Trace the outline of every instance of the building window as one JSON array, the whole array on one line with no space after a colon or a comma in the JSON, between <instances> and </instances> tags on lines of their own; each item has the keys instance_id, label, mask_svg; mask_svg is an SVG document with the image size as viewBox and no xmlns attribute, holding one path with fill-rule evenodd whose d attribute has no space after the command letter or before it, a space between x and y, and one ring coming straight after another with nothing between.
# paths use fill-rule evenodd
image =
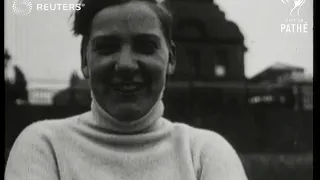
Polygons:
<instances>
[{"instance_id":1,"label":"building window","mask_svg":"<svg viewBox=\"0 0 320 180\"><path fill-rule=\"evenodd\" d=\"M208 37L207 29L206 28L206 24L201 20L197 18L183 18L178 21L176 26L179 33L178 32L179 37L188 38L204 38Z\"/></svg>"},{"instance_id":2,"label":"building window","mask_svg":"<svg viewBox=\"0 0 320 180\"><path fill-rule=\"evenodd\" d=\"M201 54L199 50L197 49L193 49L189 48L191 49L187 49L187 55L188 61L190 65L190 73L192 78L200 78L201 74L200 75L201 69Z\"/></svg>"},{"instance_id":3,"label":"building window","mask_svg":"<svg viewBox=\"0 0 320 180\"><path fill-rule=\"evenodd\" d=\"M218 77L224 77L226 73L225 67L222 65L216 65L215 68L215 75Z\"/></svg>"},{"instance_id":4,"label":"building window","mask_svg":"<svg viewBox=\"0 0 320 180\"><path fill-rule=\"evenodd\" d=\"M227 75L227 71L229 59L228 49L224 48L220 48L215 50L215 67L214 69L216 78L217 77L225 77Z\"/></svg>"}]
</instances>

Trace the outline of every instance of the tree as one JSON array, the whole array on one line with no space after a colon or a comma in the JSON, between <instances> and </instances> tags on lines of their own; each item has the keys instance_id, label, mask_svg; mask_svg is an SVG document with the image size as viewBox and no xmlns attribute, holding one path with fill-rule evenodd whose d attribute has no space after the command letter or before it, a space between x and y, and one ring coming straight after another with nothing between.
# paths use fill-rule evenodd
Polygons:
<instances>
[{"instance_id":1,"label":"tree","mask_svg":"<svg viewBox=\"0 0 320 180\"><path fill-rule=\"evenodd\" d=\"M75 87L76 85L81 79L76 71L73 71L73 73L71 75L69 83L70 87Z\"/></svg>"}]
</instances>

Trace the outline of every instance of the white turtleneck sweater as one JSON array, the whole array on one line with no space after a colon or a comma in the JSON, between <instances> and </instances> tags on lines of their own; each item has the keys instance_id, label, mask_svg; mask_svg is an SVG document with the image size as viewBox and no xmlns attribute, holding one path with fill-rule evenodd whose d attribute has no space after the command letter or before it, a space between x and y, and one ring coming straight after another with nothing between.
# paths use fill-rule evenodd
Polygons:
<instances>
[{"instance_id":1,"label":"white turtleneck sweater","mask_svg":"<svg viewBox=\"0 0 320 180\"><path fill-rule=\"evenodd\" d=\"M215 132L196 128L180 123L174 123L162 117L164 109L162 101L158 102L146 116L129 124L119 122L103 110L94 100L90 112L59 120L49 120L36 122L24 129L15 142L10 153L6 167L5 180L247 180L243 166L236 152L226 140Z\"/></svg>"}]
</instances>

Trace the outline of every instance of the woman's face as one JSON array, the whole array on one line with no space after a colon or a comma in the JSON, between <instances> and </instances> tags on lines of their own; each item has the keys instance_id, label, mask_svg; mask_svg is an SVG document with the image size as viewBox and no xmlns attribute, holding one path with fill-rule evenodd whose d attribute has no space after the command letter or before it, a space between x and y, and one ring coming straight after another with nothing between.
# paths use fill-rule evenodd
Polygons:
<instances>
[{"instance_id":1,"label":"woman's face","mask_svg":"<svg viewBox=\"0 0 320 180\"><path fill-rule=\"evenodd\" d=\"M166 41L161 27L161 23L155 12L146 4L141 2L131 2L126 4L106 8L99 12L93 19L91 33L86 55L88 63L89 77L92 91L99 105L112 116L122 121L133 121L147 114L158 100L161 93L164 89L168 68L172 68L173 64L169 60L169 48Z\"/></svg>"}]
</instances>

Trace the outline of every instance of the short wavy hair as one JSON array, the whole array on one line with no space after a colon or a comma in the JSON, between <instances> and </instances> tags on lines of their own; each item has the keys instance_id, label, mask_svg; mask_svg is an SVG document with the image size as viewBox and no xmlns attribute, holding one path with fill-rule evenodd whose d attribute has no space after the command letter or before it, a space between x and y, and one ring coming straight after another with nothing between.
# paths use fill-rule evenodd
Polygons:
<instances>
[{"instance_id":1,"label":"short wavy hair","mask_svg":"<svg viewBox=\"0 0 320 180\"><path fill-rule=\"evenodd\" d=\"M152 10L156 13L161 23L161 27L167 42L170 42L172 38L172 24L173 20L172 15L165 0L160 0L106 0L79 0L79 4L82 5L80 10L76 10L73 14L74 18L72 31L75 36L81 35L85 38L90 36L91 24L93 19L95 15L103 9L109 7L134 1L138 1L147 3ZM83 39L82 48L85 43Z\"/></svg>"}]
</instances>

